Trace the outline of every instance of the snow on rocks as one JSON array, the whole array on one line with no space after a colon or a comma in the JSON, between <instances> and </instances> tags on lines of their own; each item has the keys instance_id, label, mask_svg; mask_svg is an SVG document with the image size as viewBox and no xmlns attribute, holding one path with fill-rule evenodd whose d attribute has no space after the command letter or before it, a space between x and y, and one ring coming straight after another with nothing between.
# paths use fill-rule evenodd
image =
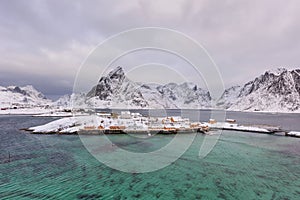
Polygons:
<instances>
[{"instance_id":1,"label":"snow on rocks","mask_svg":"<svg viewBox=\"0 0 300 200\"><path fill-rule=\"evenodd\" d=\"M96 115L81 116L67 117L53 121L44 125L32 127L26 130L36 133L52 133L71 134L80 132L89 134L94 132L97 133L123 133L127 131L134 132L157 131L163 133L192 132L196 131L199 132L206 132L211 129L239 131L254 132L271 134L282 130L278 127L273 127L258 125L248 126L236 124L234 119L229 122L217 122L212 119L207 122L190 122L188 118L174 117L146 117L142 116L138 113L121 112L121 114L99 113ZM288 136L300 136L300 132L289 132Z\"/></svg>"},{"instance_id":2,"label":"snow on rocks","mask_svg":"<svg viewBox=\"0 0 300 200\"><path fill-rule=\"evenodd\" d=\"M281 112L289 112L300 113L300 80L299 69L292 70L288 70L283 68L278 68L280 69L268 71L253 80L248 82L242 87L233 87L226 90L218 102L218 106L229 110L240 111L258 111Z\"/></svg>"},{"instance_id":3,"label":"snow on rocks","mask_svg":"<svg viewBox=\"0 0 300 200\"><path fill-rule=\"evenodd\" d=\"M300 139L300 132L294 131L290 131L292 132L287 132L286 135L288 136L295 137L299 137Z\"/></svg>"},{"instance_id":4,"label":"snow on rocks","mask_svg":"<svg viewBox=\"0 0 300 200\"><path fill-rule=\"evenodd\" d=\"M201 127L199 126L196 127L191 125L190 120L186 118L176 117L156 118L142 117L139 113L121 112L121 115L113 114L109 114L105 115L102 113L99 115L79 116L62 118L46 124L44 125L29 128L28 131L32 131L34 133L63 133L67 134L70 133L77 133L79 132L88 134L93 132L100 133L121 133L124 131L142 132L154 130L160 132L167 133L181 131L200 131Z\"/></svg>"},{"instance_id":5,"label":"snow on rocks","mask_svg":"<svg viewBox=\"0 0 300 200\"><path fill-rule=\"evenodd\" d=\"M88 123L90 124L94 124L95 120L95 118L91 116L82 116L80 117L68 117L56 120L47 124L33 127L27 129L28 131L32 131L34 133L75 133L81 129L83 129L84 124Z\"/></svg>"},{"instance_id":6,"label":"snow on rocks","mask_svg":"<svg viewBox=\"0 0 300 200\"><path fill-rule=\"evenodd\" d=\"M267 133L272 133L275 131L271 130L267 129L268 128L263 128L255 126L248 126L240 125L233 123L221 122L217 122L215 123L204 123L211 129L220 129L227 130L244 131L250 132Z\"/></svg>"}]
</instances>

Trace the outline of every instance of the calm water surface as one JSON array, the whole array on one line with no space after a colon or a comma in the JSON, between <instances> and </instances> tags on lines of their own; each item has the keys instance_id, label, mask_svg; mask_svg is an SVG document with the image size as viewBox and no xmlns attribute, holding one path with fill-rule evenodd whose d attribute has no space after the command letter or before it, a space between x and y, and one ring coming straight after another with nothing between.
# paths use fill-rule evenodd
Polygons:
<instances>
[{"instance_id":1,"label":"calm water surface","mask_svg":"<svg viewBox=\"0 0 300 200\"><path fill-rule=\"evenodd\" d=\"M154 172L141 174L120 172L110 168L96 160L84 147L79 137L75 135L34 135L18 130L22 128L42 124L53 120L56 118L36 118L25 116L0 116L0 199L299 199L300 193L300 139L287 137L251 133L224 131L213 150L203 159L199 159L198 155L204 136L199 133L190 148L186 151L182 157L169 166ZM296 114L253 114L228 112L227 117L238 119L239 122L252 124L263 123L283 126L285 129L300 130L300 116ZM152 151L168 143L174 136L165 136L159 135L145 140L133 138L126 135L113 135L109 138L122 148L138 152L145 152ZM208 117L207 113L203 113L202 118Z\"/></svg>"}]
</instances>

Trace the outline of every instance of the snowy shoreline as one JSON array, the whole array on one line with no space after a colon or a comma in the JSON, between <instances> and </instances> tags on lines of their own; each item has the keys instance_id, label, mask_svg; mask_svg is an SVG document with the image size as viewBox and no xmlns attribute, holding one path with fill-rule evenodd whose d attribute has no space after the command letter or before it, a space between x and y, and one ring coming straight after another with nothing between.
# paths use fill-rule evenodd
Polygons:
<instances>
[{"instance_id":1,"label":"snowy shoreline","mask_svg":"<svg viewBox=\"0 0 300 200\"><path fill-rule=\"evenodd\" d=\"M159 134L166 134L189 133L195 132L208 133L214 130L226 130L248 132L262 133L267 134L284 133L285 136L289 136L300 137L300 132L282 130L280 127L267 125L241 125L236 123L234 119L227 119L226 122L218 122L211 118L208 122L190 122L188 118L183 118L179 116L159 117L149 117L143 116L139 113L131 113L128 111L124 111L120 114L114 113L99 113L92 115L66 117L58 119L46 124L23 129L35 134L83 134L87 135L112 134L124 134L128 133L137 134L148 134L148 136Z\"/></svg>"}]
</instances>

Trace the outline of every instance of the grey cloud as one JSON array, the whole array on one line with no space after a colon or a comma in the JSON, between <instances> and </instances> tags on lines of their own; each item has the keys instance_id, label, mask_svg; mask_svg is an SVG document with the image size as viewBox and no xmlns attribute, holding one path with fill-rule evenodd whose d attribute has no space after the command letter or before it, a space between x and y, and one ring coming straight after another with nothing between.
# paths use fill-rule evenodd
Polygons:
<instances>
[{"instance_id":1,"label":"grey cloud","mask_svg":"<svg viewBox=\"0 0 300 200\"><path fill-rule=\"evenodd\" d=\"M68 80L64 77L55 77L55 78L44 75L37 76L33 76L30 74L22 74L17 72L13 73L11 72L7 72L5 73L1 73L0 76L0 80L2 85L9 86L13 85L18 86L33 85L37 90L42 91L46 91L45 95L49 98L57 98L57 96L61 96L65 94L69 94L72 92L73 86L73 79Z\"/></svg>"},{"instance_id":2,"label":"grey cloud","mask_svg":"<svg viewBox=\"0 0 300 200\"><path fill-rule=\"evenodd\" d=\"M71 92L76 73L82 61L95 46L106 38L121 31L136 27L155 26L174 29L185 33L204 45L219 67L226 85L239 84L256 76L268 69L283 66L290 68L299 67L300 40L298 38L300 34L300 15L297 9L300 5L299 1L294 0L288 1L279 0L275 1L271 0L237 1L232 0L224 1L211 0L171 1L147 1L143 0L121 1L82 1L54 0L44 1L34 0L28 1L24 0L0 1L0 72L1 76L0 85L24 83L32 84L47 94ZM48 80L54 82L48 85L38 80ZM56 85L61 85L61 89Z\"/></svg>"}]
</instances>

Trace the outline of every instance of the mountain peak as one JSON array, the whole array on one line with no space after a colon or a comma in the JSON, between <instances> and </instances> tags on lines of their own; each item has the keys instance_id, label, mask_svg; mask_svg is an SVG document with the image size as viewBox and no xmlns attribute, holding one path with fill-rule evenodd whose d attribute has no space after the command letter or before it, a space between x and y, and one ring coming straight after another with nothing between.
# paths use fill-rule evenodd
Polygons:
<instances>
[{"instance_id":1,"label":"mountain peak","mask_svg":"<svg viewBox=\"0 0 300 200\"><path fill-rule=\"evenodd\" d=\"M127 78L122 68L120 66L109 72L106 76L101 77L97 85L93 87L91 91L87 95L88 98L93 101L93 105L97 106L101 105L104 106L115 106L120 107L127 106L143 108L145 107L160 108L189 108L209 107L210 105L211 98L208 91L198 88L196 84L192 83L183 83L179 85L176 83L170 83L163 85L157 84L137 83Z\"/></svg>"},{"instance_id":2,"label":"mountain peak","mask_svg":"<svg viewBox=\"0 0 300 200\"><path fill-rule=\"evenodd\" d=\"M119 66L113 70L109 72L108 77L112 79L116 77L121 77L125 76L125 74L123 68L120 66Z\"/></svg>"},{"instance_id":3,"label":"mountain peak","mask_svg":"<svg viewBox=\"0 0 300 200\"><path fill-rule=\"evenodd\" d=\"M100 100L108 100L112 98L113 98L113 94L117 94L118 93L117 91L119 90L123 83L126 79L125 74L122 68L123 67L118 66L118 67L109 72L107 76L102 76L99 81L97 85L95 87L94 86L90 92L88 92L87 96L91 97L98 96Z\"/></svg>"},{"instance_id":4,"label":"mountain peak","mask_svg":"<svg viewBox=\"0 0 300 200\"><path fill-rule=\"evenodd\" d=\"M37 91L33 85L26 85L20 88L24 89Z\"/></svg>"},{"instance_id":5,"label":"mountain peak","mask_svg":"<svg viewBox=\"0 0 300 200\"><path fill-rule=\"evenodd\" d=\"M276 76L278 76L282 74L283 73L289 71L285 68L281 67L278 67L280 68L269 70L265 73L274 74Z\"/></svg>"},{"instance_id":6,"label":"mountain peak","mask_svg":"<svg viewBox=\"0 0 300 200\"><path fill-rule=\"evenodd\" d=\"M242 87L237 89L235 92L230 90L225 91L222 97L219 101L221 105L232 110L245 110L252 111L256 110L267 111L276 111L283 112L300 111L300 76L298 68L294 70L290 70L283 68L278 68L278 69L266 71L264 74L247 83Z\"/></svg>"}]
</instances>

